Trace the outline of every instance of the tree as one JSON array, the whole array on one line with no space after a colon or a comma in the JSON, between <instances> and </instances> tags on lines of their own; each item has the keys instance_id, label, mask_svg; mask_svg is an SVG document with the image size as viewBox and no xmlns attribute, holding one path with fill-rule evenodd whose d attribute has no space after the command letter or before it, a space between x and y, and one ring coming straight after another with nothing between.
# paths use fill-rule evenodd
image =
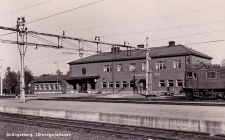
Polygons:
<instances>
[{"instance_id":1,"label":"tree","mask_svg":"<svg viewBox=\"0 0 225 140\"><path fill-rule=\"evenodd\" d=\"M4 89L6 93L11 93L9 94L13 93L17 92L17 91L19 88L19 78L16 72L10 70L12 69L9 67L8 66L5 74L5 78L3 80L3 89Z\"/></svg>"},{"instance_id":2,"label":"tree","mask_svg":"<svg viewBox=\"0 0 225 140\"><path fill-rule=\"evenodd\" d=\"M223 59L221 63L221 66L225 66L225 59Z\"/></svg>"},{"instance_id":3,"label":"tree","mask_svg":"<svg viewBox=\"0 0 225 140\"><path fill-rule=\"evenodd\" d=\"M24 70L25 74L25 92L28 92L29 88L30 89L28 85L30 84L30 82L34 80L33 74L32 71L25 66ZM18 75L19 78L20 76L20 72L19 70L17 75Z\"/></svg>"},{"instance_id":4,"label":"tree","mask_svg":"<svg viewBox=\"0 0 225 140\"><path fill-rule=\"evenodd\" d=\"M56 75L62 75L64 73L59 70L57 70L56 73Z\"/></svg>"}]
</instances>

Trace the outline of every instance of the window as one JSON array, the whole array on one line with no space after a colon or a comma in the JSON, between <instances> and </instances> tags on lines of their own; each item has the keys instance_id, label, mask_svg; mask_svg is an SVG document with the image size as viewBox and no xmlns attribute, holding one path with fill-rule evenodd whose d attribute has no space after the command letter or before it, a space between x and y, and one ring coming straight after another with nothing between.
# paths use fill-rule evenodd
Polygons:
<instances>
[{"instance_id":1,"label":"window","mask_svg":"<svg viewBox=\"0 0 225 140\"><path fill-rule=\"evenodd\" d=\"M113 87L113 82L108 82L108 87L111 88Z\"/></svg>"},{"instance_id":2,"label":"window","mask_svg":"<svg viewBox=\"0 0 225 140\"><path fill-rule=\"evenodd\" d=\"M168 87L173 87L174 85L173 84L173 80L168 80Z\"/></svg>"},{"instance_id":3,"label":"window","mask_svg":"<svg viewBox=\"0 0 225 140\"><path fill-rule=\"evenodd\" d=\"M181 60L177 60L173 61L173 68L177 69L181 68Z\"/></svg>"},{"instance_id":4,"label":"window","mask_svg":"<svg viewBox=\"0 0 225 140\"><path fill-rule=\"evenodd\" d=\"M82 68L81 73L83 74L81 75L86 75L86 68Z\"/></svg>"},{"instance_id":5,"label":"window","mask_svg":"<svg viewBox=\"0 0 225 140\"><path fill-rule=\"evenodd\" d=\"M221 71L218 71L217 74L217 78L224 78L225 76L225 72Z\"/></svg>"},{"instance_id":6,"label":"window","mask_svg":"<svg viewBox=\"0 0 225 140\"><path fill-rule=\"evenodd\" d=\"M122 64L118 64L117 67L117 71L122 71L122 67L123 65Z\"/></svg>"},{"instance_id":7,"label":"window","mask_svg":"<svg viewBox=\"0 0 225 140\"><path fill-rule=\"evenodd\" d=\"M165 80L160 80L159 83L159 87L165 87Z\"/></svg>"},{"instance_id":8,"label":"window","mask_svg":"<svg viewBox=\"0 0 225 140\"><path fill-rule=\"evenodd\" d=\"M130 87L134 87L134 82L132 81L130 81Z\"/></svg>"},{"instance_id":9,"label":"window","mask_svg":"<svg viewBox=\"0 0 225 140\"><path fill-rule=\"evenodd\" d=\"M59 90L62 90L62 84L59 84Z\"/></svg>"},{"instance_id":10,"label":"window","mask_svg":"<svg viewBox=\"0 0 225 140\"><path fill-rule=\"evenodd\" d=\"M106 87L106 82L102 82L102 88L106 88L107 86Z\"/></svg>"},{"instance_id":11,"label":"window","mask_svg":"<svg viewBox=\"0 0 225 140\"><path fill-rule=\"evenodd\" d=\"M157 61L156 64L156 69L166 69L165 62L166 61Z\"/></svg>"},{"instance_id":12,"label":"window","mask_svg":"<svg viewBox=\"0 0 225 140\"><path fill-rule=\"evenodd\" d=\"M44 85L44 90L48 90L48 85Z\"/></svg>"},{"instance_id":13,"label":"window","mask_svg":"<svg viewBox=\"0 0 225 140\"><path fill-rule=\"evenodd\" d=\"M207 78L216 78L216 72L207 72Z\"/></svg>"},{"instance_id":14,"label":"window","mask_svg":"<svg viewBox=\"0 0 225 140\"><path fill-rule=\"evenodd\" d=\"M120 82L116 81L118 82L115 82L115 87L118 88L120 87Z\"/></svg>"},{"instance_id":15,"label":"window","mask_svg":"<svg viewBox=\"0 0 225 140\"><path fill-rule=\"evenodd\" d=\"M192 72L187 72L187 79L192 79Z\"/></svg>"},{"instance_id":16,"label":"window","mask_svg":"<svg viewBox=\"0 0 225 140\"><path fill-rule=\"evenodd\" d=\"M39 85L39 90L43 90L43 85Z\"/></svg>"},{"instance_id":17,"label":"window","mask_svg":"<svg viewBox=\"0 0 225 140\"><path fill-rule=\"evenodd\" d=\"M103 71L106 72L111 72L112 70L111 65L106 65L103 67Z\"/></svg>"},{"instance_id":18,"label":"window","mask_svg":"<svg viewBox=\"0 0 225 140\"><path fill-rule=\"evenodd\" d=\"M143 62L142 65L142 70L146 70L146 62Z\"/></svg>"},{"instance_id":19,"label":"window","mask_svg":"<svg viewBox=\"0 0 225 140\"><path fill-rule=\"evenodd\" d=\"M181 80L177 80L176 83L177 88L178 87L182 87L183 85L183 81Z\"/></svg>"},{"instance_id":20,"label":"window","mask_svg":"<svg viewBox=\"0 0 225 140\"><path fill-rule=\"evenodd\" d=\"M197 73L193 73L193 79L197 79Z\"/></svg>"},{"instance_id":21,"label":"window","mask_svg":"<svg viewBox=\"0 0 225 140\"><path fill-rule=\"evenodd\" d=\"M134 71L135 69L135 63L131 63L129 66L129 71Z\"/></svg>"},{"instance_id":22,"label":"window","mask_svg":"<svg viewBox=\"0 0 225 140\"><path fill-rule=\"evenodd\" d=\"M53 85L49 85L49 90L53 90Z\"/></svg>"},{"instance_id":23,"label":"window","mask_svg":"<svg viewBox=\"0 0 225 140\"><path fill-rule=\"evenodd\" d=\"M35 90L38 90L38 85L35 85Z\"/></svg>"},{"instance_id":24,"label":"window","mask_svg":"<svg viewBox=\"0 0 225 140\"><path fill-rule=\"evenodd\" d=\"M123 84L123 88L127 87L127 81L123 81L122 84Z\"/></svg>"}]
</instances>

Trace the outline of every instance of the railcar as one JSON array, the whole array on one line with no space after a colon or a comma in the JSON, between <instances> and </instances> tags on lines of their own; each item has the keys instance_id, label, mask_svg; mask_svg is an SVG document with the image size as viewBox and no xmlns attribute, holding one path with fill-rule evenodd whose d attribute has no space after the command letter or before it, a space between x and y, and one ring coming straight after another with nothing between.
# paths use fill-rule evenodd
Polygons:
<instances>
[{"instance_id":1,"label":"railcar","mask_svg":"<svg viewBox=\"0 0 225 140\"><path fill-rule=\"evenodd\" d=\"M187 98L191 100L192 99L216 99L220 98L225 99L225 67L219 67L215 68L211 68L193 69L187 69L186 71L185 82L185 86L183 89L183 91Z\"/></svg>"}]
</instances>

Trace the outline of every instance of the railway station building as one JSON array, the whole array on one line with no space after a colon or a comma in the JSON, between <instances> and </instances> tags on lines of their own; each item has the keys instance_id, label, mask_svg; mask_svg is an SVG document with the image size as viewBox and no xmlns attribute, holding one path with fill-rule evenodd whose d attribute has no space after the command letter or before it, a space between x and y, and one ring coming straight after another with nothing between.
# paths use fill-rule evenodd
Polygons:
<instances>
[{"instance_id":1,"label":"railway station building","mask_svg":"<svg viewBox=\"0 0 225 140\"><path fill-rule=\"evenodd\" d=\"M65 80L68 85L65 89L64 93L69 93L72 89L77 93L87 92L112 93L136 93L141 94L145 92L146 88L146 50L142 49L126 50L122 50L118 47L113 47L110 52L104 52L94 55L70 62L68 63L70 68L70 75ZM149 64L152 72L152 93L159 94L168 92L175 93L179 93L182 87L184 87L186 66L189 65L196 64L200 62L209 63L210 65L212 57L192 49L183 45L175 45L175 41L171 41L168 46L156 47L150 49L150 55L151 59Z\"/></svg>"}]
</instances>

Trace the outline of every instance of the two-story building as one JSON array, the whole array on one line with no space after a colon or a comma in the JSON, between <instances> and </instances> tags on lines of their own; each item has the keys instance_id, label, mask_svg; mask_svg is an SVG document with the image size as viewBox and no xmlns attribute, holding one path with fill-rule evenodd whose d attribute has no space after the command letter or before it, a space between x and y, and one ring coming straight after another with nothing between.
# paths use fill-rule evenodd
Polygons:
<instances>
[{"instance_id":1,"label":"two-story building","mask_svg":"<svg viewBox=\"0 0 225 140\"><path fill-rule=\"evenodd\" d=\"M65 80L72 86L67 88L65 92L69 92L72 88L77 92L87 92L87 90L92 90L92 92L111 93L117 93L121 92L132 93L141 93L145 92L146 88L146 50L141 49L127 50L121 50L117 47L113 47L110 52L104 52L67 63L70 65L70 76ZM168 46L158 47L151 48L149 52L151 57L150 64L150 68L152 72L152 91L158 93L170 91L171 92L178 93L184 85L185 79L185 70L187 65L189 65L201 62L207 63L211 63L212 57L182 45L175 45L175 41L171 41Z\"/></svg>"}]
</instances>

